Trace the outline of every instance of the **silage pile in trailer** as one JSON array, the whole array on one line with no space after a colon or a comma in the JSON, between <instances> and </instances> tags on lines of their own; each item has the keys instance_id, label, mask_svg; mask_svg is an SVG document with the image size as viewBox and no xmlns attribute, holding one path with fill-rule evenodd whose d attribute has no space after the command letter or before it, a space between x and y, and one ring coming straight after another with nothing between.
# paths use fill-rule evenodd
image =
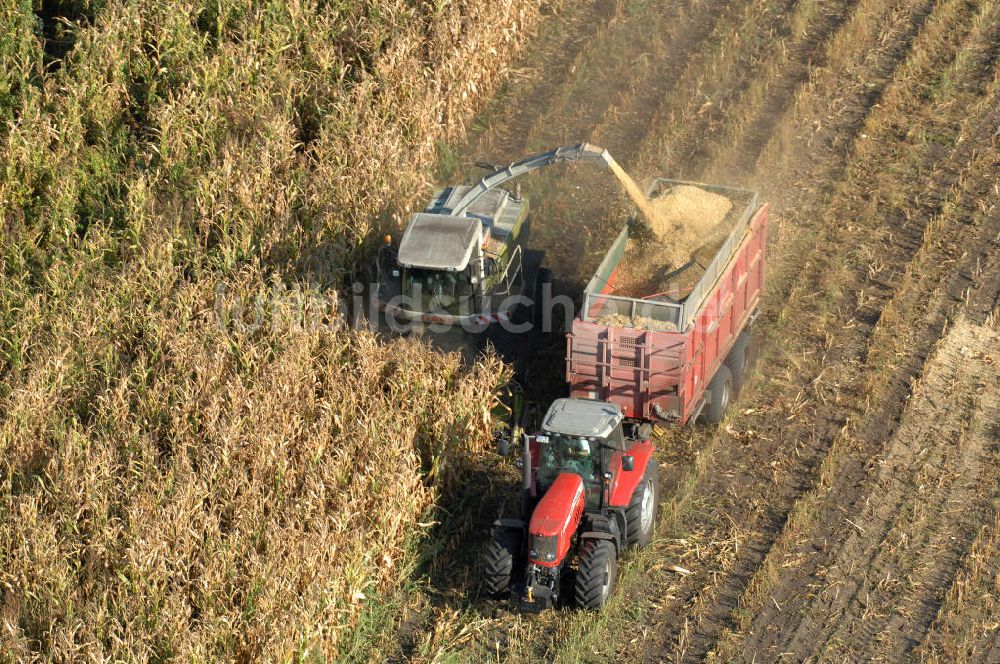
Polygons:
<instances>
[{"instance_id":1,"label":"silage pile in trailer","mask_svg":"<svg viewBox=\"0 0 1000 664\"><path fill-rule=\"evenodd\" d=\"M596 318L595 321L600 324L607 326L630 327L640 330L663 331L677 331L677 326L669 321L659 320L647 317L639 316L630 316L622 314L606 314Z\"/></svg>"},{"instance_id":2,"label":"silage pile in trailer","mask_svg":"<svg viewBox=\"0 0 1000 664\"><path fill-rule=\"evenodd\" d=\"M352 637L370 598L392 592L414 563L406 544L423 531L419 516L488 440L487 410L502 369L490 360L464 373L456 358L407 341L380 346L369 334L324 328L337 318L316 303L348 274L378 219L402 214L424 189L436 141L459 134L476 101L493 89L538 14L538 2L470 0L433 7L400 1L360 3L142 2L78 3L60 42L45 53L30 4L0 14L0 163L0 205L5 221L0 255L0 658L229 661L339 658L344 646L378 648ZM62 63L51 60L72 40Z\"/></svg>"},{"instance_id":3,"label":"silage pile in trailer","mask_svg":"<svg viewBox=\"0 0 1000 664\"><path fill-rule=\"evenodd\" d=\"M640 298L663 293L680 298L696 283L705 266L724 239L726 228L723 223L733 210L733 202L726 197L691 185L678 185L649 201L654 215L649 223L652 236L638 240L631 236L619 267L613 294ZM699 261L701 269L686 270L670 279L666 276L692 260Z\"/></svg>"},{"instance_id":4,"label":"silage pile in trailer","mask_svg":"<svg viewBox=\"0 0 1000 664\"><path fill-rule=\"evenodd\" d=\"M616 274L611 295L636 298L662 297L681 301L697 282L725 240L731 225L724 222L732 220L733 200L692 185L676 185L643 204L644 220L649 229L632 230ZM610 326L631 327L642 330L675 331L678 325L667 321L615 313L597 317L595 322Z\"/></svg>"}]
</instances>

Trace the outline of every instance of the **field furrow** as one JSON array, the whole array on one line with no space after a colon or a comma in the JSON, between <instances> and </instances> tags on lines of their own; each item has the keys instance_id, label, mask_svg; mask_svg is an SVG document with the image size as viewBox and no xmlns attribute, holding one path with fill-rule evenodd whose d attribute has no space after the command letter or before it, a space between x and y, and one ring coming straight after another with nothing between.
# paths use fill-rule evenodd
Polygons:
<instances>
[{"instance_id":1,"label":"field furrow","mask_svg":"<svg viewBox=\"0 0 1000 664\"><path fill-rule=\"evenodd\" d=\"M772 652L819 652L824 660L839 661L848 656L882 657L887 661L901 661L922 638L975 535L977 525L993 497L998 471L989 463L996 453L996 440L987 436L986 423L996 416L996 371L990 364L995 362L997 335L959 320L929 361L897 430L885 451L879 455L877 476L863 488L858 487L861 510L845 504L838 517L850 525L838 558L820 574L821 594L832 603L820 610L809 609L820 631L799 629L800 640L778 645Z\"/></svg>"},{"instance_id":2,"label":"field furrow","mask_svg":"<svg viewBox=\"0 0 1000 664\"><path fill-rule=\"evenodd\" d=\"M997 572L1000 568L1000 499L994 484L992 504L980 516L977 534L940 608L933 624L915 654L923 662L963 664L967 662L993 663L1000 655L1000 630L996 619L1000 608L997 603ZM994 447L1000 435L997 425L1000 414L995 413L995 402L992 420L985 417L975 435L982 435L992 440ZM1000 453L995 452L989 461L995 468L1000 467ZM994 349L998 343L994 336Z\"/></svg>"},{"instance_id":3,"label":"field furrow","mask_svg":"<svg viewBox=\"0 0 1000 664\"><path fill-rule=\"evenodd\" d=\"M899 397L906 394L910 380L920 373L921 364L951 311L964 300L964 293L970 285L970 272L990 258L989 249L996 221L978 209L984 202L983 195L988 195L995 166L989 159L974 158L969 169L957 177L965 184L964 194L947 202L945 212L935 217L925 229L925 243L908 268L885 314L881 315L880 325L890 329L878 331L871 347L878 350L864 359L874 369L864 392L873 403L899 404ZM888 422L892 421L892 414L876 407L875 413L865 413L874 424L853 436L877 445ZM968 143L982 148L984 133L996 119L990 110L992 99L981 106L978 118L979 136ZM827 500L834 515L839 514L851 504L856 488L848 482L843 495ZM782 571L783 585L794 597L810 582L786 570ZM761 611L754 624L760 627L774 618L775 606L753 605ZM886 260L872 254L870 265L881 274L879 279L885 284ZM771 591L777 605L787 606L791 597ZM860 455L859 467L864 468L866 458L875 451L870 448ZM809 551L810 564L815 564L823 557ZM771 568L785 567L785 560L771 560ZM789 532L801 527L800 523L786 525ZM816 508L811 504L808 509L799 506L799 512L810 512ZM943 182L955 180L937 172ZM901 322L895 312L908 312ZM779 547L779 554L792 555L783 547ZM808 633L803 638L803 644L813 638ZM776 574L776 568L760 574ZM848 477L864 471L846 472ZM970 122L967 127L976 128L977 122ZM967 156L978 148L964 150ZM813 540L837 539L823 536ZM962 219L970 219L972 224L963 224ZM968 252L968 247L975 247L978 251Z\"/></svg>"}]
</instances>

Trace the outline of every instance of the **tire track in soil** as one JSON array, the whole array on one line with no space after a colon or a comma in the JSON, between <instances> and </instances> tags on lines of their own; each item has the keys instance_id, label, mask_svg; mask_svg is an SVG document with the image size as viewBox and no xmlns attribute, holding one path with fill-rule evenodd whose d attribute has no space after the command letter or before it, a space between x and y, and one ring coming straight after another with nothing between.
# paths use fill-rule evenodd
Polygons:
<instances>
[{"instance_id":1,"label":"tire track in soil","mask_svg":"<svg viewBox=\"0 0 1000 664\"><path fill-rule=\"evenodd\" d=\"M819 3L816 11L820 14L816 27L806 26L800 39L787 46L781 46L785 61L774 83L764 86L763 99L756 107L742 131L733 133L732 142L726 141L707 158L703 177L715 181L739 181L755 171L758 160L785 115L784 111L789 108L799 92L808 81L812 68L824 66L827 42L850 16L849 10L856 5L852 2Z\"/></svg>"},{"instance_id":2,"label":"tire track in soil","mask_svg":"<svg viewBox=\"0 0 1000 664\"><path fill-rule=\"evenodd\" d=\"M547 93L525 96L513 91L501 93L493 104L499 111L488 127L471 135L461 152L500 160L515 160L534 150L547 149L559 143L593 139L593 131L603 118L611 116L631 123L637 115L634 98L635 90L663 90L673 82L671 72L686 63L687 54L708 37L730 3L719 0L689 0L674 9L670 16L654 3L647 3L633 16L620 16L605 10L601 29L595 34L580 20L573 21L582 45L570 61L561 63L556 77L550 74L549 53L533 54L526 69L546 72L535 79L534 87ZM618 67L608 67L604 62L610 52L629 60ZM510 108L517 108L517 120L511 121L505 113ZM634 145L625 145L623 151L633 149Z\"/></svg>"},{"instance_id":3,"label":"tire track in soil","mask_svg":"<svg viewBox=\"0 0 1000 664\"><path fill-rule=\"evenodd\" d=\"M678 25L677 34L663 39L659 49L666 51L654 63L651 73L640 85L632 86L620 103L612 107L593 125L590 140L608 149L622 165L628 165L634 160L650 133L654 118L673 100L685 98L683 82L690 77L690 72L698 66L694 64L699 56L710 50L722 40L726 31L738 29L731 24L740 16L740 11L748 12L751 5L716 0L698 4L696 13L683 25ZM667 25L675 25L673 17ZM627 109L624 113L619 107Z\"/></svg>"},{"instance_id":4,"label":"tire track in soil","mask_svg":"<svg viewBox=\"0 0 1000 664\"><path fill-rule=\"evenodd\" d=\"M996 590L996 574L1000 567L1000 496L998 491L999 483L993 486L994 502L983 516L979 532L934 623L914 657L914 661L942 664L956 664L960 662L978 662L989 664L1000 660L1000 632L997 628L996 617L1000 612ZM1000 427L997 423L1000 418L995 415L991 424L988 420L985 435L992 436L994 446L1000 438ZM1000 467L1000 452L996 452L993 460L994 470ZM995 348L1000 341L994 341Z\"/></svg>"},{"instance_id":5,"label":"tire track in soil","mask_svg":"<svg viewBox=\"0 0 1000 664\"><path fill-rule=\"evenodd\" d=\"M681 154L674 157L675 162L684 164L686 169L702 180L716 182L743 182L754 172L756 163L798 93L809 79L810 70L823 64L829 39L840 30L857 6L857 2L807 2L797 4L788 20L787 29L761 54L755 68L764 74L743 82L734 90L725 90L714 95L707 113L698 112L705 118L703 133L691 132L696 123L683 123Z\"/></svg>"},{"instance_id":6,"label":"tire track in soil","mask_svg":"<svg viewBox=\"0 0 1000 664\"><path fill-rule=\"evenodd\" d=\"M738 12L731 23L721 24L713 39L706 42L705 48L693 55L667 97L651 113L644 129L637 133L637 144L644 146L644 157L635 168L641 173L670 173L670 177L689 178L700 170L706 159L705 151L726 124L728 109L758 77L760 63L769 60L773 43L787 38L792 33L791 16L810 0L775 0L750 4Z\"/></svg>"},{"instance_id":7,"label":"tire track in soil","mask_svg":"<svg viewBox=\"0 0 1000 664\"><path fill-rule=\"evenodd\" d=\"M714 599L715 609L702 624L704 632L684 653L674 653L695 660L706 654L721 628L731 620L730 612L740 589L766 552L791 503L809 486L803 478L809 478L827 448L820 438L831 439L844 423L835 416L826 418L825 430L818 433L811 446L796 449L798 472L791 472L787 485L780 489L779 503L760 528L766 535L759 541L744 546L740 565L735 574L729 573L728 582ZM852 91L858 96L842 101L846 110L840 114L841 123L825 129L823 140L816 142L823 147L843 143L845 136L855 136L906 54L909 44L930 12L929 3L910 8L911 22L891 21L893 25L910 27L890 32L870 54L865 79L879 83ZM689 583L670 587L670 591L678 596L653 620L664 627L665 633L646 650L649 658L658 659L668 654L669 643L687 644L685 614L691 603L697 601L698 590ZM751 467L768 468L768 460L786 445L797 447L796 437L807 441L809 436L788 436L779 437L758 457L743 460ZM836 172L839 163L846 161L848 155L844 154L840 158L818 159L814 165L821 171ZM739 468L726 468L712 470L724 481L741 472ZM804 279L818 283L815 266L809 265L801 273ZM725 495L729 487L720 485L706 489L703 493ZM851 246L841 236L832 243L820 242L818 246ZM806 173L800 182L808 182L815 174ZM800 281L788 291L803 290ZM739 506L735 506L730 514L740 514ZM754 422L766 431L766 422ZM801 269L801 259L795 263Z\"/></svg>"},{"instance_id":8,"label":"tire track in soil","mask_svg":"<svg viewBox=\"0 0 1000 664\"><path fill-rule=\"evenodd\" d=\"M1000 382L997 378L995 350L1000 346L1000 337L977 328L967 327L968 337L959 339L959 358L954 358L962 370L940 387L948 388L952 385L968 385L972 390L963 396L976 401L975 413L957 442L965 447L959 466L960 476L951 490L937 504L945 506L947 511L924 550L918 553L912 575L905 576L907 583L912 585L893 609L884 624L875 655L884 657L889 661L902 661L910 657L913 650L927 633L973 544L981 519L995 496L1000 474L993 461L1000 444L989 430L989 424L1000 419ZM855 652L864 652L863 646L875 642L856 640ZM995 352L990 358L988 367L980 361L990 349ZM977 365L978 371L975 375L968 369Z\"/></svg>"},{"instance_id":9,"label":"tire track in soil","mask_svg":"<svg viewBox=\"0 0 1000 664\"><path fill-rule=\"evenodd\" d=\"M868 423L839 443L848 448L832 486L822 497L817 528L798 538L807 543L786 554L780 585L768 594L776 604L763 606L740 645L744 652L771 655L784 651L807 657L823 640L851 644L846 653L863 652L863 644L874 644L887 625L878 618L877 606L893 601L900 588L887 582L903 575L894 573L893 562L879 559L879 547L902 527L912 526L911 522L893 523L911 495L904 490L923 484L952 485L936 470L943 460L924 455L914 473L934 468L935 478L906 483L903 466L895 466L891 477L898 491L869 477L883 467L884 446L898 445L898 434L885 436L896 420L898 405L905 403L911 382L926 372L924 364L953 309L964 308L963 296L972 281L968 271L990 250L989 236L997 234L1000 217L995 216L973 229L956 220L975 213L965 206L959 206L947 229L969 230L949 237L947 251L922 255L929 266L951 265L955 267L921 276L914 287L892 302L928 300L931 306L895 307L907 314L881 330L881 336L897 341L880 354L904 358L881 394L869 391L875 402L885 404L865 414ZM933 426L924 439L951 441L959 428L951 420L942 428ZM912 549L922 544L935 548L903 530L899 537ZM944 594L939 582L924 584L926 598ZM861 625L852 641L836 636L837 630L850 629L849 625ZM923 502L932 505L946 504L945 498L922 497ZM984 248L981 254L967 252L959 258L959 247ZM956 536L955 542L964 547L973 538ZM944 523L926 528L925 533L946 528ZM930 621L928 617L913 642L917 642ZM826 591L811 595L815 586L824 585ZM982 193L982 180L972 197ZM816 543L842 542L834 546ZM877 512L879 519L867 514Z\"/></svg>"},{"instance_id":10,"label":"tire track in soil","mask_svg":"<svg viewBox=\"0 0 1000 664\"><path fill-rule=\"evenodd\" d=\"M964 304L964 294L971 286L971 271L981 258L989 258L990 238L1000 231L1000 218L994 216L976 233L955 223L959 230L968 230L949 239L949 252L926 256L931 265L949 265L944 274L949 275L938 288L944 291L935 297L928 294L926 298L936 300L934 309L925 312L920 306L898 308L907 312L907 324L900 327L899 334L907 338L906 349L908 360L891 382L896 394L905 394L907 382L921 374L921 369L912 366L924 357L939 334L952 309ZM830 504L830 511L838 514L860 512L875 500L875 495L868 494L866 503L858 502L867 482L865 474L874 470L860 460L879 457L880 450L863 445L856 472L848 471L824 502ZM821 532L810 539L815 541L844 539L845 543L836 554L835 560L848 559L853 569L872 569L871 576L890 576L894 570L892 561L875 561L880 552L875 548L884 538L863 538L869 547L863 549L866 559L863 565L854 564L861 554L859 545L851 549L851 539L856 533L846 532L841 518L831 517L826 527L830 532ZM839 608L809 607L806 627L799 628L803 635L793 641L793 645L815 644L818 634L808 626L828 624L832 613L838 613L846 622L863 611L858 599L866 589L863 584L849 578L843 580L850 592L838 587L836 593ZM824 581L828 587L839 582L846 564L831 563L813 575ZM872 525L863 514L855 519L866 531L888 535L887 529L894 524L878 521ZM884 626L877 620L869 620L863 629L868 638L874 638ZM894 599L893 588L882 588L877 602L882 603ZM861 441L880 441L880 437L873 435L860 435ZM903 495L892 509L903 507L908 495ZM810 559L810 566L820 562L824 556L820 555ZM975 211L962 208L960 212L971 217ZM905 333L911 329L920 331L913 338ZM865 614L874 602L866 601ZM855 638L856 643L866 643L866 638ZM873 422L880 422L878 415L871 417ZM812 604L824 604L818 597ZM910 301L919 299L920 295L914 294ZM957 540L967 544L970 538ZM992 163L992 168L997 168L1000 164ZM981 316L987 312L976 311Z\"/></svg>"},{"instance_id":11,"label":"tire track in soil","mask_svg":"<svg viewBox=\"0 0 1000 664\"><path fill-rule=\"evenodd\" d=\"M900 307L903 311L912 312L914 327L918 327L926 321L926 332L921 343L908 343L905 351L911 353L905 369L891 381L894 387L885 403L902 403L907 392L907 382L921 372L921 364L925 354L924 349L938 336L945 313L943 309L960 302L965 280L957 277L948 281L947 295L941 305L941 311L923 313L924 320L917 314L922 311L922 307ZM804 610L779 592L773 592L774 605L765 605L751 628L745 630L752 635L751 644L741 644L745 652L761 652L753 647L762 635L768 632L784 635L794 631L790 627ZM859 483L847 480L844 495L829 495L823 501L830 504L830 522L838 525L842 531L852 529L844 521L844 514L855 499ZM772 648L770 654L785 652L795 653L799 656L806 656L815 645L818 635L808 631L803 634L800 642ZM860 436L861 440L882 441L886 422L895 422L896 410L892 408L884 412L869 416L876 431ZM785 590L793 594L803 587L806 581L796 579L786 570L793 563L776 563L782 567L782 587L778 590ZM955 240L955 245L962 247L969 246L976 247L989 246L986 237L971 238L963 236ZM837 541L840 537L835 533L815 533L807 539L811 542ZM833 620L840 625L851 624L851 616L832 618L827 615L818 619L821 625ZM848 469L864 468L866 459L876 451L869 451L860 454L856 466L848 465ZM869 643L868 638L875 636L877 622L870 621L864 624L873 626L872 631L856 640L860 643ZM792 556L806 556L816 552L809 550L793 552ZM935 256L928 256L928 262L933 265L940 265ZM865 524L863 519L855 518L856 523ZM967 256L966 263L971 263L971 257ZM903 329L909 329L907 325L903 325ZM838 594L843 594L838 588Z\"/></svg>"}]
</instances>

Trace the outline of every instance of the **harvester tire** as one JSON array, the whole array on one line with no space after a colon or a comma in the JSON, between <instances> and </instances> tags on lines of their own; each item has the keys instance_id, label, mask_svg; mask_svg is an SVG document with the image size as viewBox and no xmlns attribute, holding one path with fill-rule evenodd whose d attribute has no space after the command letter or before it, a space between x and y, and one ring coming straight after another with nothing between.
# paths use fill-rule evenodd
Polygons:
<instances>
[{"instance_id":1,"label":"harvester tire","mask_svg":"<svg viewBox=\"0 0 1000 664\"><path fill-rule=\"evenodd\" d=\"M641 548L647 546L652 540L655 530L656 516L660 500L658 466L655 460L650 457L642 480L637 486L626 509L626 521L627 525L626 542L628 546Z\"/></svg>"},{"instance_id":2,"label":"harvester tire","mask_svg":"<svg viewBox=\"0 0 1000 664\"><path fill-rule=\"evenodd\" d=\"M607 602L614 589L617 571L617 553L613 541L604 539L585 539L581 544L578 557L579 563L575 581L574 597L577 606L583 609L599 609Z\"/></svg>"},{"instance_id":3,"label":"harvester tire","mask_svg":"<svg viewBox=\"0 0 1000 664\"><path fill-rule=\"evenodd\" d=\"M730 369L732 376L732 391L734 396L738 396L749 374L751 361L750 350L750 333L745 329L737 338L729 354L725 360L725 365Z\"/></svg>"},{"instance_id":4,"label":"harvester tire","mask_svg":"<svg viewBox=\"0 0 1000 664\"><path fill-rule=\"evenodd\" d=\"M495 598L504 598L509 592L516 560L520 552L522 541L521 534L513 530L498 527L486 551L484 572L486 591Z\"/></svg>"},{"instance_id":5,"label":"harvester tire","mask_svg":"<svg viewBox=\"0 0 1000 664\"><path fill-rule=\"evenodd\" d=\"M709 384L708 388L711 395L711 402L705 410L705 421L712 424L720 422L724 417L732 397L733 389L732 373L726 364L722 364Z\"/></svg>"}]
</instances>

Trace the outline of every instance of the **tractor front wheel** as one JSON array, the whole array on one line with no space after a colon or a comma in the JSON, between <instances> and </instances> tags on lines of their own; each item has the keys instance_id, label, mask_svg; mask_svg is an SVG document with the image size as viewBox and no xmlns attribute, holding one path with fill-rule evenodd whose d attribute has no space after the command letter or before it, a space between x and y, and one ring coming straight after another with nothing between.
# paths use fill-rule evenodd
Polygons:
<instances>
[{"instance_id":1,"label":"tractor front wheel","mask_svg":"<svg viewBox=\"0 0 1000 664\"><path fill-rule=\"evenodd\" d=\"M516 561L521 551L522 537L520 533L506 528L497 528L485 554L485 584L487 593L496 598L505 597L509 592Z\"/></svg>"},{"instance_id":2,"label":"tractor front wheel","mask_svg":"<svg viewBox=\"0 0 1000 664\"><path fill-rule=\"evenodd\" d=\"M626 510L626 521L627 527L626 542L628 546L645 547L652 541L655 528L655 519L659 502L659 487L658 466L655 459L650 458L647 464L646 470L642 480L633 493L629 504Z\"/></svg>"},{"instance_id":3,"label":"tractor front wheel","mask_svg":"<svg viewBox=\"0 0 1000 664\"><path fill-rule=\"evenodd\" d=\"M597 609L602 607L607 601L614 589L617 570L617 555L614 543L610 540L600 539L585 539L580 546L579 557L579 568L576 575L574 596L577 606L584 609Z\"/></svg>"}]
</instances>

